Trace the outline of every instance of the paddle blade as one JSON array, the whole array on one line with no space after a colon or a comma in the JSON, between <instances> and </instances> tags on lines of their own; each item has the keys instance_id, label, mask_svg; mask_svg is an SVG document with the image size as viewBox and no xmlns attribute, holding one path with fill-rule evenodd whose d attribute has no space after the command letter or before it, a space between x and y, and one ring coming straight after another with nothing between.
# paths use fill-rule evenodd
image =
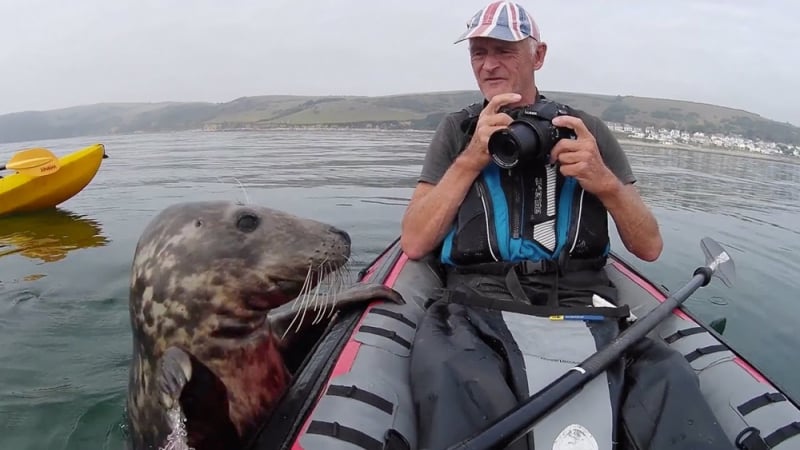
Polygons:
<instances>
[{"instance_id":1,"label":"paddle blade","mask_svg":"<svg viewBox=\"0 0 800 450\"><path fill-rule=\"evenodd\" d=\"M53 161L53 158L47 157L37 157L35 158L26 159L18 160L11 160L6 166L7 169L12 170L20 170L29 169L41 166Z\"/></svg>"},{"instance_id":2,"label":"paddle blade","mask_svg":"<svg viewBox=\"0 0 800 450\"><path fill-rule=\"evenodd\" d=\"M707 266L712 270L714 276L717 276L726 286L731 287L735 278L735 266L733 261L729 254L724 250L722 246L710 237L706 237L701 240L701 247L706 257Z\"/></svg>"},{"instance_id":3,"label":"paddle blade","mask_svg":"<svg viewBox=\"0 0 800 450\"><path fill-rule=\"evenodd\" d=\"M58 157L49 150L45 148L31 148L19 151L13 155L6 165L10 169L15 166L14 171L17 168L28 168L37 166L44 160L54 160Z\"/></svg>"},{"instance_id":4,"label":"paddle blade","mask_svg":"<svg viewBox=\"0 0 800 450\"><path fill-rule=\"evenodd\" d=\"M50 151L44 148L33 148L17 152L8 162L4 167L9 170L14 170L20 173L35 177L47 175L59 171L58 157Z\"/></svg>"}]
</instances>

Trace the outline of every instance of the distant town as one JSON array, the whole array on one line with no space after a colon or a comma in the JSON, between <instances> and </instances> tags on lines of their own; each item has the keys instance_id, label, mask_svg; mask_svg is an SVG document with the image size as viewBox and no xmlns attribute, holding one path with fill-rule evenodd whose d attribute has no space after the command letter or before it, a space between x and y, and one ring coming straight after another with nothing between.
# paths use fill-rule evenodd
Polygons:
<instances>
[{"instance_id":1,"label":"distant town","mask_svg":"<svg viewBox=\"0 0 800 450\"><path fill-rule=\"evenodd\" d=\"M725 149L737 151L745 151L770 155L782 155L800 157L800 146L788 144L754 140L735 135L727 135L715 133L709 134L698 132L691 133L675 129L649 127L641 128L626 123L606 122L611 130L630 139L666 145L684 145Z\"/></svg>"}]
</instances>

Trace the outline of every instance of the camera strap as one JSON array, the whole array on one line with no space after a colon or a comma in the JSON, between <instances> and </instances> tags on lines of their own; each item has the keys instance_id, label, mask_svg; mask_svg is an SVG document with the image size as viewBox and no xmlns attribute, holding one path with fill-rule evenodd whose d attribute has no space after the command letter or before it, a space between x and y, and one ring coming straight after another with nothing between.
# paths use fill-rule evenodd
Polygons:
<instances>
[{"instance_id":1,"label":"camera strap","mask_svg":"<svg viewBox=\"0 0 800 450\"><path fill-rule=\"evenodd\" d=\"M479 117L481 112L488 102L484 101L483 103L479 102L474 103L463 109L468 113L468 117L461 122L460 127L465 137L465 143L459 151L460 152L464 150L470 141L475 131Z\"/></svg>"}]
</instances>

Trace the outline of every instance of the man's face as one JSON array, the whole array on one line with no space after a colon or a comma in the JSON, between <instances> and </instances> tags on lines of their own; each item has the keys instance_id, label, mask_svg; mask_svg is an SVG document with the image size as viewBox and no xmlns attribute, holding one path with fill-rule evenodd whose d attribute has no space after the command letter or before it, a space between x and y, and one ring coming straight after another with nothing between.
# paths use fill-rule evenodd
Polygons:
<instances>
[{"instance_id":1,"label":"man's face","mask_svg":"<svg viewBox=\"0 0 800 450\"><path fill-rule=\"evenodd\" d=\"M487 100L491 100L494 95L513 92L521 94L524 101L532 102L535 94L534 79L534 71L539 69L543 64L546 48L544 43L539 44L535 54L531 45L533 41L529 38L516 42L511 42L483 37L469 39L471 62L474 75L481 91Z\"/></svg>"}]
</instances>

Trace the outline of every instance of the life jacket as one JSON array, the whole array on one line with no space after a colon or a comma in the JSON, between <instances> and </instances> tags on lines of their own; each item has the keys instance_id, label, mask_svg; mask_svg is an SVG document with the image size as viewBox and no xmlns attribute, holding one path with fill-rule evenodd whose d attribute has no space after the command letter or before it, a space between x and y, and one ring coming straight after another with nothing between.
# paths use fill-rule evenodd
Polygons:
<instances>
[{"instance_id":1,"label":"life jacket","mask_svg":"<svg viewBox=\"0 0 800 450\"><path fill-rule=\"evenodd\" d=\"M602 267L609 250L607 210L596 196L584 190L575 178L563 176L556 165L529 164L503 170L492 161L482 171L473 183L459 209L452 228L444 238L441 248L441 262L447 265L465 267L498 262L552 262L548 267L559 267L563 270ZM471 138L479 114L483 107L479 102L467 108L468 117L461 125L466 137L461 152L465 149Z\"/></svg>"}]
</instances>

